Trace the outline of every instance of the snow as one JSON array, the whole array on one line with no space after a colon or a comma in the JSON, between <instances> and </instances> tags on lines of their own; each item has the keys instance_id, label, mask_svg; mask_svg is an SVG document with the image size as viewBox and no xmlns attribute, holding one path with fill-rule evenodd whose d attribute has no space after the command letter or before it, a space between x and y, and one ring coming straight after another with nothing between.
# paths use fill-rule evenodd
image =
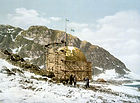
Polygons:
<instances>
[{"instance_id":1,"label":"snow","mask_svg":"<svg viewBox=\"0 0 140 103\"><path fill-rule=\"evenodd\" d=\"M4 60L2 59L0 59L0 69L4 66L5 66L10 69L13 68L17 68L17 67L10 64Z\"/></svg>"},{"instance_id":2,"label":"snow","mask_svg":"<svg viewBox=\"0 0 140 103\"><path fill-rule=\"evenodd\" d=\"M71 54L74 49L75 51L75 47L71 46L68 46L68 48L71 52ZM59 51L64 47L62 47L57 50Z\"/></svg>"},{"instance_id":3,"label":"snow","mask_svg":"<svg viewBox=\"0 0 140 103\"><path fill-rule=\"evenodd\" d=\"M25 39L30 40L34 40L34 38L24 37Z\"/></svg>"},{"instance_id":4,"label":"snow","mask_svg":"<svg viewBox=\"0 0 140 103\"><path fill-rule=\"evenodd\" d=\"M44 68L44 65L42 65L40 66L38 67L42 69Z\"/></svg>"},{"instance_id":5,"label":"snow","mask_svg":"<svg viewBox=\"0 0 140 103\"><path fill-rule=\"evenodd\" d=\"M18 35L17 34L14 40L13 38L13 42L15 42L15 41L17 37L17 36L21 35L21 33L24 31L20 31L18 34Z\"/></svg>"},{"instance_id":6,"label":"snow","mask_svg":"<svg viewBox=\"0 0 140 103\"><path fill-rule=\"evenodd\" d=\"M8 33L14 33L15 32L13 28L12 29L8 29L7 32Z\"/></svg>"},{"instance_id":7,"label":"snow","mask_svg":"<svg viewBox=\"0 0 140 103\"><path fill-rule=\"evenodd\" d=\"M12 49L11 48L12 52L12 53L16 54L17 53L20 51L23 46L20 46L20 47Z\"/></svg>"},{"instance_id":8,"label":"snow","mask_svg":"<svg viewBox=\"0 0 140 103\"><path fill-rule=\"evenodd\" d=\"M12 51L12 53L16 54L18 52L18 48L14 48L16 49L11 49Z\"/></svg>"},{"instance_id":9,"label":"snow","mask_svg":"<svg viewBox=\"0 0 140 103\"><path fill-rule=\"evenodd\" d=\"M11 35L12 41L14 41L13 35Z\"/></svg>"},{"instance_id":10,"label":"snow","mask_svg":"<svg viewBox=\"0 0 140 103\"><path fill-rule=\"evenodd\" d=\"M74 51L75 47L71 46L68 46L68 48L71 52L71 54L73 49Z\"/></svg>"},{"instance_id":11,"label":"snow","mask_svg":"<svg viewBox=\"0 0 140 103\"><path fill-rule=\"evenodd\" d=\"M119 76L118 73L115 72L115 69L110 69L112 70L107 70L103 73L93 78L95 80L99 78L105 78L103 79L108 80L117 79L115 78Z\"/></svg>"},{"instance_id":12,"label":"snow","mask_svg":"<svg viewBox=\"0 0 140 103\"><path fill-rule=\"evenodd\" d=\"M119 67L121 66L117 65L115 66Z\"/></svg>"},{"instance_id":13,"label":"snow","mask_svg":"<svg viewBox=\"0 0 140 103\"><path fill-rule=\"evenodd\" d=\"M105 58L109 60L109 58L107 57Z\"/></svg>"},{"instance_id":14,"label":"snow","mask_svg":"<svg viewBox=\"0 0 140 103\"><path fill-rule=\"evenodd\" d=\"M117 85L113 84L105 83L104 84L100 83L91 82L90 85L95 86L100 86L107 89L111 89L112 91L122 93L131 95L136 96L140 96L140 91L139 93L138 88L125 86L125 84L123 85L119 85L115 84ZM131 84L135 84L137 83L133 83ZM139 85L140 83L140 82L138 83ZM130 84L129 82L128 84Z\"/></svg>"},{"instance_id":15,"label":"snow","mask_svg":"<svg viewBox=\"0 0 140 103\"><path fill-rule=\"evenodd\" d=\"M24 71L24 73L22 76L17 73L14 75L8 76L7 74L0 72L0 102L5 103L103 103L101 102L110 103L114 102L117 103L123 103L124 101L129 102L133 102L137 103L140 102L140 100L136 98L127 97L127 96L120 94L118 96L104 92L95 91L88 89L86 89L79 87L80 88L76 87L77 88L68 85L64 85L60 83L58 84L46 81L40 81L35 79L31 79L31 76L37 77L38 78L43 76L36 75L33 73L29 73L31 72ZM2 59L0 59L0 71L3 69L3 66L6 66L8 69L17 68L21 70L23 69L17 67L10 64L6 61ZM108 85L108 88L110 88L115 91L119 91L123 92L123 91L125 88L125 86L113 86ZM132 92L129 94L133 94L137 92L134 91L134 89L129 88L125 91L127 91L127 93ZM28 87L30 87L34 88L34 90L26 88ZM84 82L81 82L81 86L82 84ZM27 82L24 81L29 81L29 83ZM96 85L100 85L102 84L98 84ZM139 97L139 94L135 94L138 95ZM94 83L91 84L94 85Z\"/></svg>"},{"instance_id":16,"label":"snow","mask_svg":"<svg viewBox=\"0 0 140 103\"><path fill-rule=\"evenodd\" d=\"M132 72L129 72L129 74L127 76L132 79L137 80L139 80L140 79L140 75L138 75Z\"/></svg>"},{"instance_id":17,"label":"snow","mask_svg":"<svg viewBox=\"0 0 140 103\"><path fill-rule=\"evenodd\" d=\"M94 80L96 80L100 78L102 78L106 80L115 80L119 81L124 80L139 80L140 76L132 72L130 72L126 71L126 74L123 76L122 76L117 73L116 73L115 69L110 69L112 70L106 70L105 72L93 77ZM96 67L94 67L100 70L102 70L102 68Z\"/></svg>"},{"instance_id":18,"label":"snow","mask_svg":"<svg viewBox=\"0 0 140 103\"><path fill-rule=\"evenodd\" d=\"M108 88L109 88L116 92L121 92L127 94L128 94L136 96L140 96L140 93L137 88L124 86L120 85L121 86L109 85Z\"/></svg>"},{"instance_id":19,"label":"snow","mask_svg":"<svg viewBox=\"0 0 140 103\"><path fill-rule=\"evenodd\" d=\"M95 66L95 68L101 71L103 71L103 68L102 68Z\"/></svg>"},{"instance_id":20,"label":"snow","mask_svg":"<svg viewBox=\"0 0 140 103\"><path fill-rule=\"evenodd\" d=\"M33 59L31 58L26 57L23 59L31 61Z\"/></svg>"},{"instance_id":21,"label":"snow","mask_svg":"<svg viewBox=\"0 0 140 103\"><path fill-rule=\"evenodd\" d=\"M20 51L22 47L21 45L18 49L18 51Z\"/></svg>"}]
</instances>

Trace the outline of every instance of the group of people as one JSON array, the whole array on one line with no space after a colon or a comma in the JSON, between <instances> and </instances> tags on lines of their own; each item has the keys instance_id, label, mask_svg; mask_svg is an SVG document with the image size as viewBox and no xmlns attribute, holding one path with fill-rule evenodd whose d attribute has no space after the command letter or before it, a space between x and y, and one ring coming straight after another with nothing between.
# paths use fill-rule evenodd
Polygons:
<instances>
[{"instance_id":1,"label":"group of people","mask_svg":"<svg viewBox=\"0 0 140 103\"><path fill-rule=\"evenodd\" d=\"M70 85L73 85L74 82L74 87L76 87L76 84L77 80L76 75L72 76L74 75L70 75L69 81ZM85 79L84 77L85 85L86 86L84 87L89 88L89 80L88 75Z\"/></svg>"},{"instance_id":2,"label":"group of people","mask_svg":"<svg viewBox=\"0 0 140 103\"><path fill-rule=\"evenodd\" d=\"M76 85L77 80L75 75L73 76L74 75L70 75L70 85L73 85L73 82L75 87Z\"/></svg>"}]
</instances>

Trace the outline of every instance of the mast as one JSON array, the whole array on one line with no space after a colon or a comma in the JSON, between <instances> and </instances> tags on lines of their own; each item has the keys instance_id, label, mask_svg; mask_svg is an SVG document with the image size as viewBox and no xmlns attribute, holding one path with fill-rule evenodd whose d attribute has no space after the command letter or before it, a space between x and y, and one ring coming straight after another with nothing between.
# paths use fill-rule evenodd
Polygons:
<instances>
[{"instance_id":1,"label":"mast","mask_svg":"<svg viewBox=\"0 0 140 103\"><path fill-rule=\"evenodd\" d=\"M70 20L66 19L65 19L65 46L67 46L67 22Z\"/></svg>"},{"instance_id":2,"label":"mast","mask_svg":"<svg viewBox=\"0 0 140 103\"><path fill-rule=\"evenodd\" d=\"M65 20L65 41L64 39L65 43L65 48L66 50L67 43L67 22L70 20L66 19ZM64 70L65 68L64 73L64 77L66 80L66 51L65 52L65 61L64 64L65 62Z\"/></svg>"}]
</instances>

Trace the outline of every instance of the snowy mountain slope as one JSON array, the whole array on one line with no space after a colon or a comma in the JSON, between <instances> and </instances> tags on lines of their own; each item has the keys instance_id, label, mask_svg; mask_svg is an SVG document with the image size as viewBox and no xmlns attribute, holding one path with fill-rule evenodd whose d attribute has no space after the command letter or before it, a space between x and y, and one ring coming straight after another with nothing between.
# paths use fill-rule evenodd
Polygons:
<instances>
[{"instance_id":1,"label":"snowy mountain slope","mask_svg":"<svg viewBox=\"0 0 140 103\"><path fill-rule=\"evenodd\" d=\"M111 70L107 70L102 73L98 75L94 75L93 73L93 79L96 80L100 78L102 78L106 80L119 80L117 81L122 80L139 80L140 76L136 74L133 74L135 73L128 71L130 72L126 71L125 70L126 74L125 75L121 75L118 73L117 73L115 69L109 69ZM99 70L103 70L103 68L95 67Z\"/></svg>"},{"instance_id":2,"label":"snowy mountain slope","mask_svg":"<svg viewBox=\"0 0 140 103\"><path fill-rule=\"evenodd\" d=\"M5 103L103 103L101 102L108 103L114 103L112 102L119 103L129 102L132 103L139 103L140 101L139 99L134 96L128 96L121 93L117 95L114 95L115 93L100 92L100 89L99 91L95 91L90 88L91 89L85 89L80 86L78 89L78 87L76 88L69 86L69 85L57 84L50 82L49 78L43 79L38 79L40 78L44 78L44 77L36 75L32 73L26 72L28 71L23 71L22 68L17 67L10 64L6 61L2 59L0 59L0 102ZM103 89L107 86L102 86L102 90ZM94 85L95 86L96 85L92 83L92 85ZM48 81L45 80L49 79L48 80ZM96 84L99 85L101 84Z\"/></svg>"},{"instance_id":3,"label":"snowy mountain slope","mask_svg":"<svg viewBox=\"0 0 140 103\"><path fill-rule=\"evenodd\" d=\"M50 29L44 26L32 26L25 30L8 25L0 25L0 49L8 50L10 52L15 53L19 55L23 58L28 59L29 62L34 64L38 66L43 66L44 64L44 56L45 50L44 45L46 45L52 43L64 41L64 35L65 33L63 31L55 30ZM126 74L126 71L129 71L123 62L122 62L118 59L112 55L106 50L96 45L92 45L92 44L86 41L82 41L78 38L69 34L67 36L67 44L79 48L85 55L88 61L92 62L92 66L94 71L94 74L100 74L107 70L114 69L115 69L115 73L116 72L122 75L122 74ZM102 70L98 68L103 68Z\"/></svg>"}]
</instances>

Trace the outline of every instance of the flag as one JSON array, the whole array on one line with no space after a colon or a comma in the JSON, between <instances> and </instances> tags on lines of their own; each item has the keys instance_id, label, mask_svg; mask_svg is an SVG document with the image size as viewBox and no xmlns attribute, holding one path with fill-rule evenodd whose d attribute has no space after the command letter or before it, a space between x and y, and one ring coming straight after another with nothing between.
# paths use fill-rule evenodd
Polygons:
<instances>
[{"instance_id":1,"label":"flag","mask_svg":"<svg viewBox=\"0 0 140 103\"><path fill-rule=\"evenodd\" d=\"M64 20L68 21L70 20L66 19Z\"/></svg>"},{"instance_id":2,"label":"flag","mask_svg":"<svg viewBox=\"0 0 140 103\"><path fill-rule=\"evenodd\" d=\"M75 32L75 30L73 29L70 30L73 32Z\"/></svg>"}]
</instances>

